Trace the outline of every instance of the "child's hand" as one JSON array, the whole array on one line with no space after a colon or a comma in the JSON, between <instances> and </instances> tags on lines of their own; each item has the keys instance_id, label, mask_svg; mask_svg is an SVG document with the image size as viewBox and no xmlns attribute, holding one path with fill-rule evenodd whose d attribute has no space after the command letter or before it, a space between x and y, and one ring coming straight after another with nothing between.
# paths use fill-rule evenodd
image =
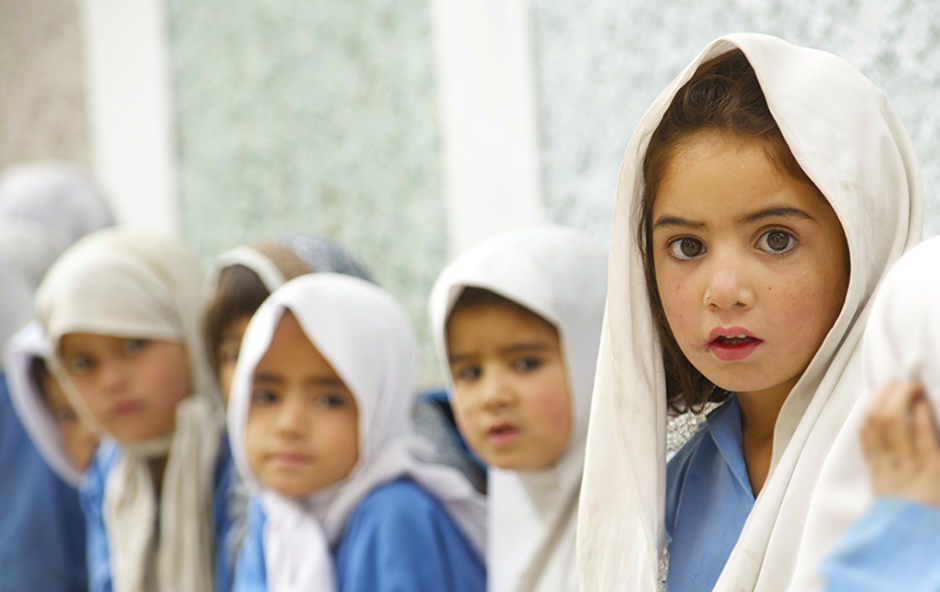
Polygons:
<instances>
[{"instance_id":1,"label":"child's hand","mask_svg":"<svg viewBox=\"0 0 940 592\"><path fill-rule=\"evenodd\" d=\"M935 428L932 409L920 384L907 382L895 382L883 386L874 397L860 432L863 449L870 475L873 490L876 495L890 495L907 498L928 505L940 507L940 445Z\"/></svg>"}]
</instances>

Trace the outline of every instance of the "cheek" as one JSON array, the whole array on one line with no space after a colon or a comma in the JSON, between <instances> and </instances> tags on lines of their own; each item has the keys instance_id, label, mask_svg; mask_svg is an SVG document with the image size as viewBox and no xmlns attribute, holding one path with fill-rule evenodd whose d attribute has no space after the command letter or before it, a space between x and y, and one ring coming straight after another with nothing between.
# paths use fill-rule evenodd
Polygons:
<instances>
[{"instance_id":1,"label":"cheek","mask_svg":"<svg viewBox=\"0 0 940 592\"><path fill-rule=\"evenodd\" d=\"M572 418L571 404L566 379L563 373L557 372L546 381L535 395L529 399L529 407L532 418L540 426L545 426L543 432L551 436L553 440L559 440L562 445L566 444L571 430Z\"/></svg>"},{"instance_id":2,"label":"cheek","mask_svg":"<svg viewBox=\"0 0 940 592\"><path fill-rule=\"evenodd\" d=\"M267 422L263 413L260 413L256 410L250 410L246 425L244 446L247 459L251 469L257 473L259 470L258 461L263 453L263 448L262 443L267 430Z\"/></svg>"},{"instance_id":3,"label":"cheek","mask_svg":"<svg viewBox=\"0 0 940 592\"><path fill-rule=\"evenodd\" d=\"M458 428L462 433L467 431L477 414L477 407L472 396L462 389L457 389L451 400L452 408Z\"/></svg>"}]
</instances>

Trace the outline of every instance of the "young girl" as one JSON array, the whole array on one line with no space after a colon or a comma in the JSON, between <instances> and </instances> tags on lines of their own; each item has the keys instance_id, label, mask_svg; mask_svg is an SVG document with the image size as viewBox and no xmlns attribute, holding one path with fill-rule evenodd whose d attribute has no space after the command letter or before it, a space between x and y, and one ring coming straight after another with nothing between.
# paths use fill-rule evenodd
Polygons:
<instances>
[{"instance_id":1,"label":"young girl","mask_svg":"<svg viewBox=\"0 0 940 592\"><path fill-rule=\"evenodd\" d=\"M710 44L656 101L641 122L626 153L620 176L611 250L608 307L589 436L579 528L579 565L583 586L592 590L656 590L662 551L668 547L667 590L785 590L791 581L807 507L821 465L858 392L861 377L859 343L871 296L887 267L920 238L922 209L918 171L911 143L900 121L880 91L845 61L824 52L796 47L767 35L729 35ZM668 410L700 410L707 402L724 402L666 467L665 434Z\"/></svg>"},{"instance_id":2,"label":"young girl","mask_svg":"<svg viewBox=\"0 0 940 592\"><path fill-rule=\"evenodd\" d=\"M4 374L0 374L0 473L0 569L0 590L40 590L52 592L79 592L87 590L85 519L79 503L78 487L98 440L81 424L55 380L46 372L45 361L49 346L36 323L26 326L6 343Z\"/></svg>"},{"instance_id":3,"label":"young girl","mask_svg":"<svg viewBox=\"0 0 940 592\"><path fill-rule=\"evenodd\" d=\"M442 273L433 290L430 303L432 327L446 374L451 378L449 386L459 428L471 447L489 466L489 496L488 589L495 592L577 590L575 531L589 408L606 293L606 249L571 229L543 227L509 232L488 241L456 258Z\"/></svg>"},{"instance_id":4,"label":"young girl","mask_svg":"<svg viewBox=\"0 0 940 592\"><path fill-rule=\"evenodd\" d=\"M24 426L46 462L60 478L77 490L97 447L98 438L80 419L61 387L49 370L47 361L52 355L40 323L33 321L10 339L5 352L5 367L10 387L11 399Z\"/></svg>"},{"instance_id":5,"label":"young girl","mask_svg":"<svg viewBox=\"0 0 940 592\"><path fill-rule=\"evenodd\" d=\"M823 470L813 502L812 523L804 536L808 538L801 557L808 573L798 573L793 590L821 590L825 576L825 590L866 592L878 590L940 590L938 551L940 547L940 443L936 429L940 398L940 312L935 295L940 287L940 238L933 238L910 251L891 270L876 297L863 341L865 393L844 427ZM830 553L821 566L817 564L821 553Z\"/></svg>"},{"instance_id":6,"label":"young girl","mask_svg":"<svg viewBox=\"0 0 940 592\"><path fill-rule=\"evenodd\" d=\"M335 243L320 237L300 235L286 235L275 239L237 247L220 255L209 275L207 304L204 316L204 332L210 358L216 371L223 396L227 399L242 337L249 320L264 300L287 280L305 274L319 272L341 273L369 280L369 274L353 255Z\"/></svg>"},{"instance_id":7,"label":"young girl","mask_svg":"<svg viewBox=\"0 0 940 592\"><path fill-rule=\"evenodd\" d=\"M245 334L235 374L229 407L230 434L236 465L257 496L249 512L249 532L240 551L235 590L337 590L341 591L426 590L483 591L485 575L482 563L484 506L479 495L456 470L426 462L433 453L427 443L408 436L415 344L407 314L391 296L368 282L343 275L324 273L297 277L274 292L253 317Z\"/></svg>"},{"instance_id":8,"label":"young girl","mask_svg":"<svg viewBox=\"0 0 940 592\"><path fill-rule=\"evenodd\" d=\"M216 566L215 551L228 526L223 507L231 459L224 439L222 406L201 341L198 320L202 277L194 257L174 239L142 232L108 230L87 237L66 251L51 269L36 295L36 311L53 348L53 371L84 420L112 440L103 442L82 486L82 503L87 517L89 581L91 591L162 589L196 592L228 589L231 575L221 552Z\"/></svg>"}]
</instances>

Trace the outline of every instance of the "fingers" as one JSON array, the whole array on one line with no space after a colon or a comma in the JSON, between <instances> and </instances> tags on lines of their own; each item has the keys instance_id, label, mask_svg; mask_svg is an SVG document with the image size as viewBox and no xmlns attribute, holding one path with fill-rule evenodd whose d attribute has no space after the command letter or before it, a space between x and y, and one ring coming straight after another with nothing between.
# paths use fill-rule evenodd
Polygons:
<instances>
[{"instance_id":1,"label":"fingers","mask_svg":"<svg viewBox=\"0 0 940 592\"><path fill-rule=\"evenodd\" d=\"M906 454L910 452L913 446L908 428L910 411L913 400L920 396L920 387L913 383L892 382L881 387L872 398L861 429L861 436L866 456L888 453Z\"/></svg>"},{"instance_id":2,"label":"fingers","mask_svg":"<svg viewBox=\"0 0 940 592\"><path fill-rule=\"evenodd\" d=\"M893 495L940 507L940 441L935 423L933 410L921 386L914 383L898 383L886 384L874 394L860 430L860 436L873 490L876 495Z\"/></svg>"},{"instance_id":3,"label":"fingers","mask_svg":"<svg viewBox=\"0 0 940 592\"><path fill-rule=\"evenodd\" d=\"M927 398L922 397L913 403L911 423L913 444L915 455L920 459L927 459L940 457L940 444L937 434L933 410Z\"/></svg>"}]
</instances>

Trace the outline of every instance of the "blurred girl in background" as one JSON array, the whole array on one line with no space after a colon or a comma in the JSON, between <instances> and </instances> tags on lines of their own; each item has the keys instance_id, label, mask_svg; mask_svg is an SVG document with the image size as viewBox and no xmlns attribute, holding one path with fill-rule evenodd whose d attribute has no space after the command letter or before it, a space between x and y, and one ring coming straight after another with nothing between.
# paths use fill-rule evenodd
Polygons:
<instances>
[{"instance_id":1,"label":"blurred girl in background","mask_svg":"<svg viewBox=\"0 0 940 592\"><path fill-rule=\"evenodd\" d=\"M222 402L205 355L199 320L203 277L192 254L174 239L143 232L111 230L93 234L67 250L49 272L36 295L36 312L45 329L54 355L52 369L83 419L105 437L87 474L80 494L87 519L89 580L92 592L170 589L180 592L224 591L230 589L231 567L217 542L223 540L229 523L224 509L231 465L224 429Z\"/></svg>"},{"instance_id":2,"label":"blurred girl in background","mask_svg":"<svg viewBox=\"0 0 940 592\"><path fill-rule=\"evenodd\" d=\"M237 467L256 493L249 514L249 531L239 555L235 590L377 592L385 590L442 590L482 592L486 587L483 564L484 508L482 498L456 470L427 462L434 455L430 444L409 434L409 415L412 403L415 344L409 320L401 306L388 294L364 280L336 274L314 274L294 279L275 291L252 318L244 337L233 382L229 410L230 435Z\"/></svg>"},{"instance_id":3,"label":"blurred girl in background","mask_svg":"<svg viewBox=\"0 0 940 592\"><path fill-rule=\"evenodd\" d=\"M504 233L460 255L442 272L431 295L430 312L433 333L448 382L458 426L473 450L489 465L487 589L494 592L569 591L578 590L575 537L587 425L606 294L607 250L576 231L555 227L539 227Z\"/></svg>"}]
</instances>

